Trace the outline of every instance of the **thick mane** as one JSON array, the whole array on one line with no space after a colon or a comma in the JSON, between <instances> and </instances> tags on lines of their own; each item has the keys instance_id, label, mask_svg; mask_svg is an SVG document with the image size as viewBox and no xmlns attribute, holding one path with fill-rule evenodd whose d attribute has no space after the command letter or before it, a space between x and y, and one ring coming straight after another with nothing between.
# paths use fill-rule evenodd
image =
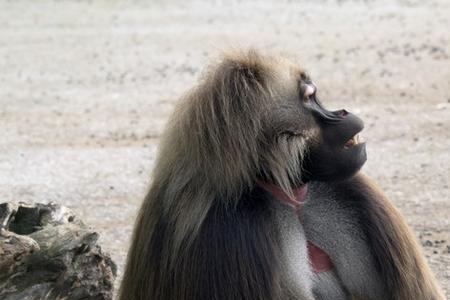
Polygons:
<instances>
[{"instance_id":1,"label":"thick mane","mask_svg":"<svg viewBox=\"0 0 450 300\"><path fill-rule=\"evenodd\" d=\"M170 184L176 191L188 185L195 186L197 191L201 189L213 191L223 198L232 201L239 198L240 194L247 189L253 187L261 172L272 172L263 174L290 194L291 184L298 171L303 154L307 151L303 136L294 140L281 136L275 142L272 137L264 135L268 121L264 118L273 112L278 94L279 75L276 70L277 59L263 56L253 50L244 52L232 53L224 57L218 65L209 69L205 74L202 81L182 99L171 119L161 142L159 154L153 177L160 178L171 176ZM273 143L277 147L271 147Z\"/></svg>"},{"instance_id":2,"label":"thick mane","mask_svg":"<svg viewBox=\"0 0 450 300\"><path fill-rule=\"evenodd\" d=\"M133 237L134 242L128 255L127 274L122 286L128 289L143 292L132 299L139 299L149 291L156 291L161 286L152 286L161 278L166 278L182 256L183 250L193 243L214 201L222 200L229 201L236 200L247 189L253 185L257 175L259 166L258 141L262 124L260 117L269 100L270 94L266 82L270 74L270 68L257 53L249 52L237 56L227 57L216 67L208 71L199 85L189 92L181 101L169 121L160 143L159 152L153 174L153 181L139 214ZM156 244L161 249L154 249ZM143 261L139 257L147 257Z\"/></svg>"},{"instance_id":3,"label":"thick mane","mask_svg":"<svg viewBox=\"0 0 450 300\"><path fill-rule=\"evenodd\" d=\"M259 169L259 149L258 140L262 131L261 113L268 104L270 95L265 82L270 70L256 53L246 53L248 54L224 59L216 68L209 70L202 82L184 97L175 112L163 137L153 176L155 180L151 189L162 189L164 194L154 193L161 196L157 201L161 201L163 210L175 225L175 250L179 247L184 240L194 237L212 202L219 198L229 201L237 200L242 193L253 185ZM195 215L180 214L180 212L188 212ZM198 228L191 228L194 223Z\"/></svg>"},{"instance_id":4,"label":"thick mane","mask_svg":"<svg viewBox=\"0 0 450 300\"><path fill-rule=\"evenodd\" d=\"M259 164L259 142L261 138L262 127L261 116L263 111L269 107L270 95L266 82L270 70L258 55L249 53L243 57L226 58L215 68L209 71L201 83L184 98L173 116L161 146L155 177L166 174L169 166L173 166L183 169L171 171L178 177L183 175L198 180L201 185L208 185L215 191L229 197L235 197L240 190L253 184ZM195 174L182 174L183 171L195 172ZM172 156L167 154L174 151L178 151Z\"/></svg>"},{"instance_id":5,"label":"thick mane","mask_svg":"<svg viewBox=\"0 0 450 300\"><path fill-rule=\"evenodd\" d=\"M272 137L265 135L267 123L264 118L276 107L277 93L282 87L276 86L282 81L276 71L277 60L260 55L254 51L229 54L215 67L208 70L198 86L185 95L175 110L162 137L150 189L139 213L133 237L133 243L129 252L126 275L121 287L136 292L131 299L144 299L150 290L158 299L158 293L164 294L173 288L164 286L170 280L162 279L177 275L186 266L179 266L192 255L187 249L194 249L193 244L201 242L198 237L209 214L224 210L238 212L236 208L243 196L254 188L261 175L269 178L289 194L291 190L291 184L298 171L302 154L306 150L304 138ZM264 219L257 219L261 224L258 230L270 231L269 227L264 229ZM216 222L209 218L209 222Z\"/></svg>"}]
</instances>

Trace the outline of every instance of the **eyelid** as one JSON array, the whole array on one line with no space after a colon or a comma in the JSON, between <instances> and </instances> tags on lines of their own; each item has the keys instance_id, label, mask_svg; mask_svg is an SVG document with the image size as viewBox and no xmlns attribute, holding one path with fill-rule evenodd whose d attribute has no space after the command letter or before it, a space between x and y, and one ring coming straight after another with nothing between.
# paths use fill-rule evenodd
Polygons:
<instances>
[{"instance_id":1,"label":"eyelid","mask_svg":"<svg viewBox=\"0 0 450 300\"><path fill-rule=\"evenodd\" d=\"M307 83L309 84L305 84L304 92L303 93L303 97L304 97L308 98L316 93L316 86L312 83Z\"/></svg>"}]
</instances>

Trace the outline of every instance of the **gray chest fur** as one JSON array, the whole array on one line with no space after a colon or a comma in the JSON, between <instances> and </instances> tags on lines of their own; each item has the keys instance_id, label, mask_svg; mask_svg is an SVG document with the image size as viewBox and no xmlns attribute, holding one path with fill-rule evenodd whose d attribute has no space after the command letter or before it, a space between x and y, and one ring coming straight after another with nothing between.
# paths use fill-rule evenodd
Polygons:
<instances>
[{"instance_id":1,"label":"gray chest fur","mask_svg":"<svg viewBox=\"0 0 450 300\"><path fill-rule=\"evenodd\" d=\"M301 215L302 223L307 239L311 241L328 253L335 267L336 274L341 282L350 293L356 295L362 295L371 299L385 299L383 284L375 267L375 263L368 243L360 224L361 220L361 216L357 216L355 210L350 206L343 205L345 199L337 199L328 185L317 183L312 183L309 187L308 195L305 203L301 210Z\"/></svg>"},{"instance_id":2,"label":"gray chest fur","mask_svg":"<svg viewBox=\"0 0 450 300\"><path fill-rule=\"evenodd\" d=\"M297 213L289 206L274 199L274 204L276 223L279 233L282 252L281 262L283 286L287 299L328 299L339 300L349 299L349 294L365 296L370 299L384 299L383 287L375 266L368 243L359 225L360 220L351 208L343 206L326 185L312 183L309 188L307 199L300 209L300 222ZM307 249L307 240L311 241L328 253L335 267L332 271L317 273L313 272L310 265Z\"/></svg>"}]
</instances>

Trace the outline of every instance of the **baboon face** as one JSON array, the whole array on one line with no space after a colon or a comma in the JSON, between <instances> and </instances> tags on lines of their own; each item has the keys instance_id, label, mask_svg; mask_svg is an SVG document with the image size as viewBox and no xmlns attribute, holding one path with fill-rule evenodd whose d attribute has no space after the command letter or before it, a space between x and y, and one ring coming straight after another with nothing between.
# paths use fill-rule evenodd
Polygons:
<instances>
[{"instance_id":1,"label":"baboon face","mask_svg":"<svg viewBox=\"0 0 450 300\"><path fill-rule=\"evenodd\" d=\"M300 176L293 181L299 184L313 180L318 181L330 181L341 180L351 177L362 167L366 160L366 153L365 144L360 140L359 135L364 126L360 118L344 109L335 111L329 111L322 105L317 96L317 88L308 75L301 71L297 71L295 75L290 76L290 82L295 81L295 86L291 83L289 95L283 97L289 100L279 107L280 114L275 114L279 121L272 121L278 128L278 135L284 135L291 143L295 143L296 137L302 136L306 144L301 147L307 149L299 160L301 166Z\"/></svg>"},{"instance_id":2,"label":"baboon face","mask_svg":"<svg viewBox=\"0 0 450 300\"><path fill-rule=\"evenodd\" d=\"M363 128L363 123L358 117L344 110L334 111L326 110L318 100L316 87L305 72L287 60L268 57L250 51L223 58L223 62L209 72L202 83L186 97L175 120L172 135L178 137L169 141L174 144L169 147L176 154L201 176L205 176L216 190L223 190L225 194L234 196L234 192L247 184L251 187L256 181L276 184L286 190L311 180L324 181L344 179L356 173L366 161L365 144L359 143L357 135ZM161 157L165 158L172 152L168 151Z\"/></svg>"},{"instance_id":3,"label":"baboon face","mask_svg":"<svg viewBox=\"0 0 450 300\"><path fill-rule=\"evenodd\" d=\"M363 122L360 118L344 109L335 111L330 111L324 108L317 97L317 88L309 79L303 78L300 84L300 95L302 104L308 112L312 114L320 130L321 136L318 143L313 144L304 162L303 180L316 180L320 181L341 180L349 177L355 174L362 166L366 160L366 153L365 144L360 140L359 134L364 127Z\"/></svg>"}]
</instances>

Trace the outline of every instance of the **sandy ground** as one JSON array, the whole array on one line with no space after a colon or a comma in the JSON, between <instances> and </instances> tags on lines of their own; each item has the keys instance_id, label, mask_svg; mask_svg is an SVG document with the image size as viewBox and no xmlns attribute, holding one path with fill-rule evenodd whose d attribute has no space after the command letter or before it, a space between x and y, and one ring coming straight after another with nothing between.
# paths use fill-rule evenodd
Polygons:
<instances>
[{"instance_id":1,"label":"sandy ground","mask_svg":"<svg viewBox=\"0 0 450 300\"><path fill-rule=\"evenodd\" d=\"M446 1L310 1L179 1L130 1L126 4L114 1L0 1L0 201L55 201L70 207L101 233L101 243L122 269L136 212L148 186L157 143L163 126L178 97L195 83L203 66L214 59L222 48L253 46L294 58L310 72L318 85L321 98L331 109L344 107L361 115L366 121L365 137L368 142L369 161L363 170L375 178L401 210L421 240L430 264L450 296L450 182L450 3Z\"/></svg>"}]
</instances>

